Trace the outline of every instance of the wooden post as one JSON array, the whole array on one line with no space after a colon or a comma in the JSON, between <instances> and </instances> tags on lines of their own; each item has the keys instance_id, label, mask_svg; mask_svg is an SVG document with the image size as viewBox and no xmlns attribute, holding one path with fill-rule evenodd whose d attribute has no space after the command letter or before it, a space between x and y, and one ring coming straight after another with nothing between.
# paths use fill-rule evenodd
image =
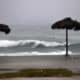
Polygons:
<instances>
[{"instance_id":1,"label":"wooden post","mask_svg":"<svg viewBox=\"0 0 80 80\"><path fill-rule=\"evenodd\" d=\"M66 56L68 56L68 29L66 27Z\"/></svg>"}]
</instances>

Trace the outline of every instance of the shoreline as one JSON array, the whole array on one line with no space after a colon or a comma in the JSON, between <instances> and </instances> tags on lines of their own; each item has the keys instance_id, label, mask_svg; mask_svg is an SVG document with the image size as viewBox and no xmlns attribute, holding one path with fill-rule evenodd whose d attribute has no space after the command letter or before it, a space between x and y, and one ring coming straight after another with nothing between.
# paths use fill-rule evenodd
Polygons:
<instances>
[{"instance_id":1,"label":"shoreline","mask_svg":"<svg viewBox=\"0 0 80 80\"><path fill-rule=\"evenodd\" d=\"M6 57L0 57L0 69L10 69L19 70L25 68L66 68L71 70L75 72L76 71L80 71L80 56L68 56L70 57L62 56L21 56L23 57L19 56L20 57L16 56L18 57L8 57L4 56Z\"/></svg>"}]
</instances>

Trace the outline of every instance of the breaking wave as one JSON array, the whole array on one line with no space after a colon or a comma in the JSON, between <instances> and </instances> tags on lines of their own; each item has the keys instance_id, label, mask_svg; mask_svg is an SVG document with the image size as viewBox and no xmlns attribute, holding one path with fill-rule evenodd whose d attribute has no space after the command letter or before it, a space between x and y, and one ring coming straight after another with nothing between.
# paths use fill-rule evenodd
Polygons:
<instances>
[{"instance_id":1,"label":"breaking wave","mask_svg":"<svg viewBox=\"0 0 80 80\"><path fill-rule=\"evenodd\" d=\"M47 41L33 40L16 40L18 41L12 40L0 40L0 56L26 56L41 55L65 55L66 51L65 53L65 42L62 42L64 43L54 41L54 42ZM69 44L70 48L71 46L73 50L76 46L80 46L77 44ZM69 53L70 54L72 54L73 51L72 50L68 49L70 50Z\"/></svg>"},{"instance_id":2,"label":"breaking wave","mask_svg":"<svg viewBox=\"0 0 80 80\"><path fill-rule=\"evenodd\" d=\"M0 56L34 56L32 55L36 56L40 56L43 55L41 56L50 55L65 55L65 51L61 51L51 52L43 53L35 51L30 53L29 52L25 52L13 53L5 53L7 54L3 53L0 53ZM72 52L70 50L68 54L70 54L71 56Z\"/></svg>"},{"instance_id":3,"label":"breaking wave","mask_svg":"<svg viewBox=\"0 0 80 80\"><path fill-rule=\"evenodd\" d=\"M65 41L64 43L54 42L43 41L37 40L20 40L16 41L10 40L0 40L0 47L6 48L7 47L17 47L24 46L29 47L29 46L33 48L42 47L51 47L64 46L65 45Z\"/></svg>"}]
</instances>

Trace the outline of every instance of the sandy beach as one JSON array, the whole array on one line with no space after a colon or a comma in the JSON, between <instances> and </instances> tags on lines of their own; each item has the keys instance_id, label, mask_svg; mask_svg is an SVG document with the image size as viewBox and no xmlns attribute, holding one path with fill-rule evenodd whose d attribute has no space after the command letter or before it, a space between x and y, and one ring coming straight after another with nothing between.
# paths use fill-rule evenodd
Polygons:
<instances>
[{"instance_id":1,"label":"sandy beach","mask_svg":"<svg viewBox=\"0 0 80 80\"><path fill-rule=\"evenodd\" d=\"M20 69L29 68L67 68L73 71L77 71L80 72L80 56L72 56L68 57L62 56L32 56L18 57L8 57L4 56L6 57L0 57L0 69L11 69L15 71Z\"/></svg>"}]
</instances>

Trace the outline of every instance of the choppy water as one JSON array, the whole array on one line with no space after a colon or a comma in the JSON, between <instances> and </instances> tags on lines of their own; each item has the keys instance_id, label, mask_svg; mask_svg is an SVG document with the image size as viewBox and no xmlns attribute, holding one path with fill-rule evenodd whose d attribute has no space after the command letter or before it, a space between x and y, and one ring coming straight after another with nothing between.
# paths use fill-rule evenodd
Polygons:
<instances>
[{"instance_id":1,"label":"choppy water","mask_svg":"<svg viewBox=\"0 0 80 80\"><path fill-rule=\"evenodd\" d=\"M0 56L21 56L36 55L64 55L65 53L65 31L63 30L54 30L54 31L49 28L51 27L35 26L29 26L31 27L24 25L26 26L21 25L23 26L19 25L21 26L17 25L19 26L11 26L12 31L11 32L9 35L0 34ZM79 56L80 48L80 37L79 39L80 32L69 31L69 53L70 55L74 55L78 54Z\"/></svg>"}]
</instances>

